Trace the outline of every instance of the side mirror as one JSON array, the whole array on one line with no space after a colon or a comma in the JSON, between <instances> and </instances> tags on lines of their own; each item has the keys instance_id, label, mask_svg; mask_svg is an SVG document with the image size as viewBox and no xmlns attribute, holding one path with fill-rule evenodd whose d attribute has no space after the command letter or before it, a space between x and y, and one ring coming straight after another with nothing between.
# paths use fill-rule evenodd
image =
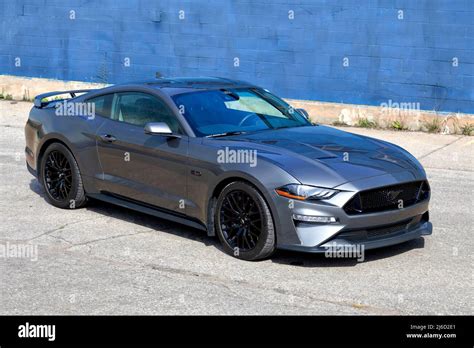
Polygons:
<instances>
[{"instance_id":1,"label":"side mirror","mask_svg":"<svg viewBox=\"0 0 474 348\"><path fill-rule=\"evenodd\" d=\"M177 138L180 138L180 136L173 133L171 129L169 127L165 122L150 122L152 123L147 123L144 128L144 130L146 134L155 135L159 135Z\"/></svg>"},{"instance_id":2,"label":"side mirror","mask_svg":"<svg viewBox=\"0 0 474 348\"><path fill-rule=\"evenodd\" d=\"M308 120L310 120L308 112L304 109L303 108L299 108L295 110L298 112L302 115Z\"/></svg>"}]
</instances>

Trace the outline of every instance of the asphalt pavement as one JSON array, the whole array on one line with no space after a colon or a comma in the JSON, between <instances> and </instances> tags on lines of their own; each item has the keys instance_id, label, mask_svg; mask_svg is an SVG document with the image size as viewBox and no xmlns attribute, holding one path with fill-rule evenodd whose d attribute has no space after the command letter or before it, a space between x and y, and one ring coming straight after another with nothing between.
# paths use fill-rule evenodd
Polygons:
<instances>
[{"instance_id":1,"label":"asphalt pavement","mask_svg":"<svg viewBox=\"0 0 474 348\"><path fill-rule=\"evenodd\" d=\"M0 314L316 314L473 314L474 186L474 137L352 128L344 128L350 132L364 134L398 144L420 159L427 172L432 190L430 217L434 227L433 235L395 246L366 252L364 263L349 259L329 259L321 255L312 255L293 252L278 252L270 259L259 262L240 261L223 253L217 239L209 237L201 231L104 203L94 202L87 208L76 210L60 210L45 202L43 189L25 168L23 127L32 103L0 101L0 246L32 246L31 257L0 256Z\"/></svg>"}]
</instances>

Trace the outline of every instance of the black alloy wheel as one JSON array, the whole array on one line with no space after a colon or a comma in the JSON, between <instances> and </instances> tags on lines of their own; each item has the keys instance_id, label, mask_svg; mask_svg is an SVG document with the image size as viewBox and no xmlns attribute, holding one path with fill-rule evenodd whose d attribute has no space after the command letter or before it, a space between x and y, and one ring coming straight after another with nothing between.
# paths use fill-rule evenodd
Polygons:
<instances>
[{"instance_id":1,"label":"black alloy wheel","mask_svg":"<svg viewBox=\"0 0 474 348\"><path fill-rule=\"evenodd\" d=\"M71 165L65 155L58 151L50 151L45 163L44 172L44 176L46 185L46 189L51 197L58 201L62 201L68 198L72 189L72 172Z\"/></svg>"},{"instance_id":2,"label":"black alloy wheel","mask_svg":"<svg viewBox=\"0 0 474 348\"><path fill-rule=\"evenodd\" d=\"M226 195L220 210L220 220L222 232L227 242L233 249L236 247L243 251L247 251L252 250L256 246L263 227L262 224L262 212L252 197L244 191L239 190L235 190Z\"/></svg>"},{"instance_id":3,"label":"black alloy wheel","mask_svg":"<svg viewBox=\"0 0 474 348\"><path fill-rule=\"evenodd\" d=\"M45 151L41 158L39 174L39 180L46 192L46 199L52 204L57 207L65 209L72 209L79 208L85 205L87 199L78 165L73 155L67 147L60 143L52 143Z\"/></svg>"},{"instance_id":4,"label":"black alloy wheel","mask_svg":"<svg viewBox=\"0 0 474 348\"><path fill-rule=\"evenodd\" d=\"M265 200L258 190L252 186L244 182L237 181L229 184L224 188L220 194L216 204L215 217L215 226L217 234L224 248L227 253L241 259L250 260L256 260L265 258L271 255L275 249L275 234L272 216L269 208Z\"/></svg>"}]
</instances>

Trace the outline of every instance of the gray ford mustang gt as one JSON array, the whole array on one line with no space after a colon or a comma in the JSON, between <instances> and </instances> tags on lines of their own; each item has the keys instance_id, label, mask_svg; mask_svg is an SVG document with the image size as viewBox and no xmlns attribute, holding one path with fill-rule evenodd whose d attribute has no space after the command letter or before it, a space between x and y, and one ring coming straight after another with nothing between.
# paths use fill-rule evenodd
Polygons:
<instances>
[{"instance_id":1,"label":"gray ford mustang gt","mask_svg":"<svg viewBox=\"0 0 474 348\"><path fill-rule=\"evenodd\" d=\"M101 89L46 93L36 97L25 128L27 167L44 187L47 200L56 207L68 209L83 207L90 197L174 221L206 231L209 236L218 236L226 252L241 259L254 260L268 257L276 248L310 252L324 252L331 246L362 246L366 249L382 247L407 241L433 233L428 211L430 189L424 169L414 157L400 147L387 142L311 123L304 109L295 109L268 91L248 83L220 78L176 78L117 85ZM69 98L59 99L63 94L69 94Z\"/></svg>"}]
</instances>

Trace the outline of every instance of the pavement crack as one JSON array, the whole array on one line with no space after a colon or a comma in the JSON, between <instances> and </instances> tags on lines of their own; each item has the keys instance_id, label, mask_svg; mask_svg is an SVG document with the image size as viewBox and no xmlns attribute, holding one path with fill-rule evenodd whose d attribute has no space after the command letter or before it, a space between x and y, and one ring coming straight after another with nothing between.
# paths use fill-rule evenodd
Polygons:
<instances>
[{"instance_id":1,"label":"pavement crack","mask_svg":"<svg viewBox=\"0 0 474 348\"><path fill-rule=\"evenodd\" d=\"M201 273L189 270L174 268L162 265L156 265L150 264L146 267L166 273L178 274L184 276L199 277L224 288L236 297L251 301L253 301L251 297L244 296L242 291L235 290L234 286L242 286L254 289L260 291L267 291L269 290L281 296L288 296L292 301L283 305L280 301L274 301L268 300L264 302L294 307L308 308L308 303L316 302L329 304L351 308L361 311L376 313L399 312L388 309L374 307L368 304L357 304L349 300L340 300L342 301L319 298L309 295L304 295L277 287L267 288L247 281L239 280L232 280L230 281L236 285L230 284L229 285L227 280L220 278L210 274ZM302 303L298 304L296 299L300 299Z\"/></svg>"},{"instance_id":2,"label":"pavement crack","mask_svg":"<svg viewBox=\"0 0 474 348\"><path fill-rule=\"evenodd\" d=\"M448 171L461 172L472 173L474 170L462 169L444 168L432 167L422 166L426 169L433 170Z\"/></svg>"},{"instance_id":3,"label":"pavement crack","mask_svg":"<svg viewBox=\"0 0 474 348\"><path fill-rule=\"evenodd\" d=\"M27 241L32 241L39 238L43 236L50 235L50 234L61 230L74 223L67 223L69 224L64 224L59 227L49 230L41 234L26 240Z\"/></svg>"},{"instance_id":4,"label":"pavement crack","mask_svg":"<svg viewBox=\"0 0 474 348\"><path fill-rule=\"evenodd\" d=\"M90 241L78 243L70 243L72 244L70 248L78 246L85 246L85 245L89 246L94 243L104 241L120 238L130 236L134 236L134 235L150 233L155 232L153 231L155 230L151 229L149 230L127 234L116 235L108 237L95 239Z\"/></svg>"},{"instance_id":5,"label":"pavement crack","mask_svg":"<svg viewBox=\"0 0 474 348\"><path fill-rule=\"evenodd\" d=\"M432 154L449 146L464 138L465 137L460 136L453 141L444 145L429 152L419 157L418 156L418 160L420 160Z\"/></svg>"},{"instance_id":6,"label":"pavement crack","mask_svg":"<svg viewBox=\"0 0 474 348\"><path fill-rule=\"evenodd\" d=\"M234 296L242 299L246 301L256 301L250 296L245 296L246 291L240 291L238 287L243 287L251 289L250 293L254 294L261 291L271 291L274 295L264 299L260 298L261 301L286 307L307 309L309 307L317 308L321 304L328 304L356 310L362 314L403 314L399 310L383 307L376 307L367 303L359 303L354 299L349 299L333 300L316 297L306 293L300 293L274 286L268 287L263 284L256 284L245 280L233 279L224 279L214 275L206 273L163 265L152 264L138 265L140 268L149 269L160 272L161 276L173 281L176 279L173 275L181 276L187 278L191 278L213 284L224 289ZM65 250L67 250L79 245L84 245L88 247L87 253L87 257L92 258L106 262L111 262L129 267L138 266L135 263L126 261L101 257L97 255L92 254L92 247L88 244L100 241L107 240L140 234L150 233L154 230L148 230L136 233L120 235L99 239L93 241L72 245ZM277 299L278 296L285 296L289 297L288 302L283 302Z\"/></svg>"},{"instance_id":7,"label":"pavement crack","mask_svg":"<svg viewBox=\"0 0 474 348\"><path fill-rule=\"evenodd\" d=\"M68 244L72 245L73 243L67 240L63 237L61 236L49 235L47 236L64 242Z\"/></svg>"},{"instance_id":8,"label":"pavement crack","mask_svg":"<svg viewBox=\"0 0 474 348\"><path fill-rule=\"evenodd\" d=\"M96 220L102 218L100 217L93 219L86 219L72 222L66 223L60 226L53 229L47 231L36 236L26 240L27 242L32 241L39 238L43 236L49 235L55 232L60 231L72 225L73 225L87 221Z\"/></svg>"}]
</instances>

